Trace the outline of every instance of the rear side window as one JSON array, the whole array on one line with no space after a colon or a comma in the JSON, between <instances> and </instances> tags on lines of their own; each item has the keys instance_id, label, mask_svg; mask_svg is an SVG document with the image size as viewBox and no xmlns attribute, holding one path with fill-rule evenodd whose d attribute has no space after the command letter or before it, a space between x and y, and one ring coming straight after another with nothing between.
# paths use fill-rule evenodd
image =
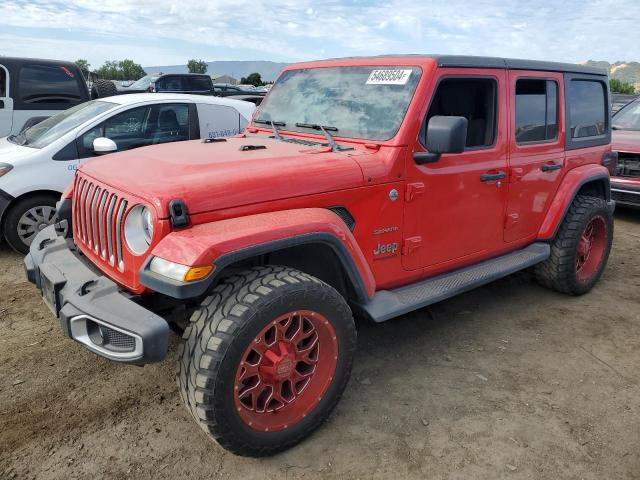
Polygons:
<instances>
[{"instance_id":1,"label":"rear side window","mask_svg":"<svg viewBox=\"0 0 640 480\"><path fill-rule=\"evenodd\" d=\"M598 81L580 80L573 80L568 83L567 94L567 100L570 120L569 124L571 139L579 139L603 135L607 133L605 90L604 84Z\"/></svg>"},{"instance_id":2,"label":"rear side window","mask_svg":"<svg viewBox=\"0 0 640 480\"><path fill-rule=\"evenodd\" d=\"M74 71L62 66L38 65L25 65L19 69L18 86L18 99L25 104L31 104L36 108L40 105L45 104L49 106L53 104L57 105L61 108L67 108L78 103L83 100L79 82Z\"/></svg>"},{"instance_id":3,"label":"rear side window","mask_svg":"<svg viewBox=\"0 0 640 480\"><path fill-rule=\"evenodd\" d=\"M517 143L545 142L557 138L558 126L558 90L556 81L540 79L521 79L516 81L516 122L515 135Z\"/></svg>"}]
</instances>

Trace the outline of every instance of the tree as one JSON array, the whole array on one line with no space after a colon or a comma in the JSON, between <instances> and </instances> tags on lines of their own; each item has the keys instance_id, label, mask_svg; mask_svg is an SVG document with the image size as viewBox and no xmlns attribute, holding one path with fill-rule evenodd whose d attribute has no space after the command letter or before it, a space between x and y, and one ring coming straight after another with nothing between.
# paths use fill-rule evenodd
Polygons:
<instances>
[{"instance_id":1,"label":"tree","mask_svg":"<svg viewBox=\"0 0 640 480\"><path fill-rule=\"evenodd\" d=\"M193 73L204 74L206 73L208 68L207 64L204 60L190 59L187 64L188 69L189 73Z\"/></svg>"},{"instance_id":2,"label":"tree","mask_svg":"<svg viewBox=\"0 0 640 480\"><path fill-rule=\"evenodd\" d=\"M75 61L75 63L79 68L85 79L85 81L88 77L90 71L89 69L90 65L86 59L79 59Z\"/></svg>"},{"instance_id":3,"label":"tree","mask_svg":"<svg viewBox=\"0 0 640 480\"><path fill-rule=\"evenodd\" d=\"M118 66L122 76L121 80L137 80L147 75L142 66L129 59L126 59L119 62Z\"/></svg>"},{"instance_id":4,"label":"tree","mask_svg":"<svg viewBox=\"0 0 640 480\"><path fill-rule=\"evenodd\" d=\"M138 80L147 74L140 65L129 59L126 59L121 61L115 61L111 60L105 61L104 65L94 72L101 78L111 80Z\"/></svg>"},{"instance_id":5,"label":"tree","mask_svg":"<svg viewBox=\"0 0 640 480\"><path fill-rule=\"evenodd\" d=\"M246 77L242 77L240 81L241 84L252 85L256 87L264 85L263 84L261 77L262 76L258 73L252 73Z\"/></svg>"},{"instance_id":6,"label":"tree","mask_svg":"<svg viewBox=\"0 0 640 480\"><path fill-rule=\"evenodd\" d=\"M635 89L633 85L629 83L623 82L618 79L614 78L610 78L610 89L612 93L627 94L635 94Z\"/></svg>"}]
</instances>

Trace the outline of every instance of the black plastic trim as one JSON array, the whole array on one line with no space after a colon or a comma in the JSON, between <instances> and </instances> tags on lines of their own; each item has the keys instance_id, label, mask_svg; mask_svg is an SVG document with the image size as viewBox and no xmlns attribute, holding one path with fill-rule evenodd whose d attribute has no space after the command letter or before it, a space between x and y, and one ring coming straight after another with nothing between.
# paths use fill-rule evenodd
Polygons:
<instances>
[{"instance_id":1,"label":"black plastic trim","mask_svg":"<svg viewBox=\"0 0 640 480\"><path fill-rule=\"evenodd\" d=\"M111 279L94 271L89 263L77 251L72 241L58 236L53 225L44 229L36 236L24 261L25 270L27 279L41 289L40 272L46 272L47 279L52 283L54 294L57 300L54 310L66 335L70 336L70 322L72 318L83 314L119 329L141 337L143 347L141 355L135 358L119 358L94 350L83 343L84 348L111 360L123 363L146 364L163 360L167 354L169 329L168 323L161 317L133 301L129 295L120 291L119 287Z\"/></svg>"},{"instance_id":2,"label":"black plastic trim","mask_svg":"<svg viewBox=\"0 0 640 480\"><path fill-rule=\"evenodd\" d=\"M541 240L550 240L555 238L556 234L570 207L581 188L588 183L596 181L604 180L606 185L605 188L605 199L612 210L615 208L615 202L612 202L610 188L610 176L603 174L597 174L582 179L575 189L573 193L570 201L566 203L562 217L562 219L556 226L553 233L550 237L541 238Z\"/></svg>"},{"instance_id":3,"label":"black plastic trim","mask_svg":"<svg viewBox=\"0 0 640 480\"><path fill-rule=\"evenodd\" d=\"M367 291L364 283L353 260L344 244L334 235L323 232L314 232L252 246L219 257L214 263L214 272L204 279L193 282L179 282L156 274L150 271L148 267L153 257L149 257L140 270L140 283L154 291L178 299L194 298L203 295L218 278L224 268L239 261L244 260L260 255L300 245L318 243L329 246L338 257L347 274L350 283L355 293L357 302L363 303L368 301Z\"/></svg>"}]
</instances>

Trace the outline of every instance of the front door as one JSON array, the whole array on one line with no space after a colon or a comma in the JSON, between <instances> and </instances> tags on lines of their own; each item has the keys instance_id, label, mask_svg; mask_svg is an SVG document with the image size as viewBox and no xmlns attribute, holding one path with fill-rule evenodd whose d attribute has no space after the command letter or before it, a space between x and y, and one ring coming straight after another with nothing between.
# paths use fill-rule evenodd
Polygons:
<instances>
[{"instance_id":1,"label":"front door","mask_svg":"<svg viewBox=\"0 0 640 480\"><path fill-rule=\"evenodd\" d=\"M9 76L8 71L4 66L0 64L0 137L8 136L11 132L13 119L13 101L9 95Z\"/></svg>"},{"instance_id":2,"label":"front door","mask_svg":"<svg viewBox=\"0 0 640 480\"><path fill-rule=\"evenodd\" d=\"M507 140L506 75L504 70L474 70L472 75L467 69L449 69L440 71L435 92L426 111L420 134L411 151L425 151L426 127L428 120L434 115L463 116L468 119L467 146L464 152L459 154L445 154L435 163L417 165L409 151L407 162L407 184L404 227L403 266L409 270L425 267L425 274L456 267L497 251L504 247L503 225L507 191Z\"/></svg>"}]
</instances>

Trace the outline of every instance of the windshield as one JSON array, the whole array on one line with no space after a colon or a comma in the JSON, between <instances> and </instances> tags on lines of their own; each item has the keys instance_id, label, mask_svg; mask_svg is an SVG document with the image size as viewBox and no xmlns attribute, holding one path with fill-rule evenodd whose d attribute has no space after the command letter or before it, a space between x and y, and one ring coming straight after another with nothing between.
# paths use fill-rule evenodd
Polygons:
<instances>
[{"instance_id":1,"label":"windshield","mask_svg":"<svg viewBox=\"0 0 640 480\"><path fill-rule=\"evenodd\" d=\"M9 139L15 143L35 148L42 148L50 144L58 139L74 128L110 109L118 104L102 101L90 101L63 111L29 128L20 134Z\"/></svg>"},{"instance_id":2,"label":"windshield","mask_svg":"<svg viewBox=\"0 0 640 480\"><path fill-rule=\"evenodd\" d=\"M152 81L154 81L159 77L155 76L147 75L138 80L133 83L128 87L126 87L130 89L141 90L147 90L149 87Z\"/></svg>"},{"instance_id":3,"label":"windshield","mask_svg":"<svg viewBox=\"0 0 640 480\"><path fill-rule=\"evenodd\" d=\"M399 129L412 98L421 74L420 69L413 67L377 67L338 67L292 70L284 72L279 78L262 104L255 118L261 121L273 121L282 126L282 130L305 132L311 132L309 125L330 127L335 136L341 137L384 141L393 137Z\"/></svg>"},{"instance_id":4,"label":"windshield","mask_svg":"<svg viewBox=\"0 0 640 480\"><path fill-rule=\"evenodd\" d=\"M634 101L625 106L612 117L612 127L617 130L633 130L637 131L640 130L640 101Z\"/></svg>"}]
</instances>

